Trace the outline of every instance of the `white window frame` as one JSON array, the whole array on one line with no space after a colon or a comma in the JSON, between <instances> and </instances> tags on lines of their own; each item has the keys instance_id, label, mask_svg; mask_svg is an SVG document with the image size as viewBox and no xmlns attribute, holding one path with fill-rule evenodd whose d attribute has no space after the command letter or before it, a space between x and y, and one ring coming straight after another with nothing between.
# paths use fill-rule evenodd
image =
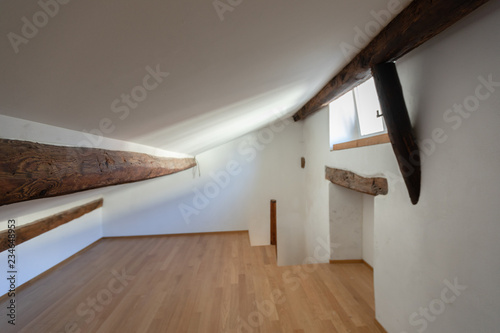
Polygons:
<instances>
[{"instance_id":1,"label":"white window frame","mask_svg":"<svg viewBox=\"0 0 500 333\"><path fill-rule=\"evenodd\" d=\"M358 100L363 97L359 97L358 87L356 87L338 99L329 104L329 114L330 118L329 122L330 128L330 150L335 145L381 135L387 133L387 128L382 117L382 122L383 130L371 132L364 135L361 134L361 128L358 104L361 104ZM373 107L373 111L376 115L377 111L381 113L381 109L377 97L376 102L378 104ZM349 95L353 101L352 105L355 109L350 109ZM341 128L342 124L347 124L348 128L349 129ZM342 114L337 113L342 111Z\"/></svg>"}]
</instances>

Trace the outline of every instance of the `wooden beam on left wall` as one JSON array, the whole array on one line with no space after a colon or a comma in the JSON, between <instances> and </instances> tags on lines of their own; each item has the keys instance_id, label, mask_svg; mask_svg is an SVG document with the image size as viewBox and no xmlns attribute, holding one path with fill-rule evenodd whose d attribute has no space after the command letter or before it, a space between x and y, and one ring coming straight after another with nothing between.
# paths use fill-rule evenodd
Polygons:
<instances>
[{"instance_id":1,"label":"wooden beam on left wall","mask_svg":"<svg viewBox=\"0 0 500 333\"><path fill-rule=\"evenodd\" d=\"M158 157L140 153L108 150L92 148L72 147L57 146L24 141L0 139L0 206L35 199L53 197L103 187L134 182L168 175L194 167L196 163L194 158Z\"/></svg>"},{"instance_id":2,"label":"wooden beam on left wall","mask_svg":"<svg viewBox=\"0 0 500 333\"><path fill-rule=\"evenodd\" d=\"M309 116L339 97L351 90L371 77L371 68L377 64L395 61L412 50L434 37L490 0L414 0L398 15L362 50L357 54L351 62L347 65L292 117L297 121L302 120Z\"/></svg>"},{"instance_id":3,"label":"wooden beam on left wall","mask_svg":"<svg viewBox=\"0 0 500 333\"><path fill-rule=\"evenodd\" d=\"M41 219L31 223L19 226L15 230L15 237L16 235L15 244L16 246L24 242L34 238L42 234L91 212L103 206L103 198L78 207L73 208L51 216ZM0 232L0 252L4 251L10 248L9 235L9 230L4 230Z\"/></svg>"}]
</instances>

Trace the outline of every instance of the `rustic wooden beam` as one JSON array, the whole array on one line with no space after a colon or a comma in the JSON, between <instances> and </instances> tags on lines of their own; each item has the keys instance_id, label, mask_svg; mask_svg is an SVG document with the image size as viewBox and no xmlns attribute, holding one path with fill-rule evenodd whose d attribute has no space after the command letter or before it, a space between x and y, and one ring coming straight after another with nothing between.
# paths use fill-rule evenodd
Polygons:
<instances>
[{"instance_id":1,"label":"rustic wooden beam","mask_svg":"<svg viewBox=\"0 0 500 333\"><path fill-rule=\"evenodd\" d=\"M270 245L275 245L276 247L276 253L277 251L277 217L276 204L276 200L271 200L270 205Z\"/></svg>"},{"instance_id":2,"label":"rustic wooden beam","mask_svg":"<svg viewBox=\"0 0 500 333\"><path fill-rule=\"evenodd\" d=\"M31 223L20 226L15 229L15 244L16 246L24 242L34 238L42 234L78 218L95 210L103 206L103 198L84 205L64 211L60 213L41 219ZM0 252L4 251L10 248L10 244L8 236L9 234L8 230L0 231Z\"/></svg>"},{"instance_id":3,"label":"rustic wooden beam","mask_svg":"<svg viewBox=\"0 0 500 333\"><path fill-rule=\"evenodd\" d=\"M345 67L293 116L295 121L302 120L365 81L371 77L371 68L376 64L395 61L412 50L434 37L490 0L415 0L398 15Z\"/></svg>"},{"instance_id":4,"label":"rustic wooden beam","mask_svg":"<svg viewBox=\"0 0 500 333\"><path fill-rule=\"evenodd\" d=\"M28 200L58 196L91 189L113 185L129 183L171 174L196 166L195 158L167 158L132 152L115 151L91 148L71 147L56 146L23 141L0 139L0 206Z\"/></svg>"},{"instance_id":5,"label":"rustic wooden beam","mask_svg":"<svg viewBox=\"0 0 500 333\"><path fill-rule=\"evenodd\" d=\"M421 185L421 166L419 148L414 136L401 85L398 75L395 63L385 63L374 66L373 73L376 88L383 114L389 137L412 202L413 204L417 204L419 200Z\"/></svg>"},{"instance_id":6,"label":"rustic wooden beam","mask_svg":"<svg viewBox=\"0 0 500 333\"><path fill-rule=\"evenodd\" d=\"M366 178L358 175L350 171L327 167L326 166L325 174L325 178L330 181L334 184L359 192L375 196L380 195L386 195L388 192L388 183L386 178L379 177L371 178Z\"/></svg>"}]
</instances>

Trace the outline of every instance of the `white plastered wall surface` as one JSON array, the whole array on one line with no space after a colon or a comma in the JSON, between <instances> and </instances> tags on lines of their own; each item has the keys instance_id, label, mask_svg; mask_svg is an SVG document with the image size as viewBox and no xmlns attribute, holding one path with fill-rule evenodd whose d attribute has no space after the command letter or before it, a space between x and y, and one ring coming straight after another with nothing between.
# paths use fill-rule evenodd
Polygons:
<instances>
[{"instance_id":1,"label":"white plastered wall surface","mask_svg":"<svg viewBox=\"0 0 500 333\"><path fill-rule=\"evenodd\" d=\"M301 263L304 259L303 232L303 204L299 194L303 186L304 171L299 167L302 150L302 124L286 120L277 120L269 126L209 150L196 156L200 169L181 173L176 177L166 177L146 181L132 185L121 185L111 190L106 196L103 231L105 236L121 236L190 233L242 230L249 230L252 246L268 245L270 241L270 200L277 199L278 231L278 265L289 265Z\"/></svg>"},{"instance_id":2,"label":"white plastered wall surface","mask_svg":"<svg viewBox=\"0 0 500 333\"><path fill-rule=\"evenodd\" d=\"M57 197L23 202L0 207L0 221L2 229L6 228L7 220L15 219L18 226L40 219L103 197L105 202L102 208L18 246L20 260L18 285L28 281L89 245L102 237L249 230L253 245L269 245L269 200L274 199L279 201L278 209L279 223L280 251L279 264L286 265L302 263L304 250L302 239L303 206L296 195L303 186L300 166L302 125L288 120L277 119L271 125L208 151L197 156L202 170L194 169L163 177L136 183L103 188ZM96 143L97 148L134 151L164 156L180 156L162 150L133 143L93 136L88 134L10 117L0 116L0 132L2 138L31 141L64 146L82 146L82 141ZM7 290L7 281L2 281L1 290ZM6 259L7 252L3 251L1 258ZM5 266L8 260L2 260L0 265Z\"/></svg>"},{"instance_id":3,"label":"white plastered wall surface","mask_svg":"<svg viewBox=\"0 0 500 333\"><path fill-rule=\"evenodd\" d=\"M391 148L389 144L330 153L328 146L328 113L326 108L306 120L304 127L305 152L310 166L306 176L306 248L312 253L315 238L328 231L328 183L324 181L324 165L347 169L363 175L383 175L389 179L389 195L376 197L374 201L374 253L376 317L390 333L413 332L496 332L500 326L500 290L498 277L500 273L500 210L497 205L500 192L498 169L500 162L500 147L497 143L500 138L500 34L500 3L492 2L400 60L397 65L410 115L422 150L422 195L418 205L412 206Z\"/></svg>"},{"instance_id":4,"label":"white plastered wall surface","mask_svg":"<svg viewBox=\"0 0 500 333\"><path fill-rule=\"evenodd\" d=\"M242 174L248 173L246 177L238 177L218 194L215 205L201 209L199 216L210 213L212 219L220 219L225 229L249 228L254 244L268 244L268 205L271 197L278 200L278 221L285 221L278 231L285 235L286 242L279 242L283 263L298 263L307 256L313 257L328 238L328 183L324 178L324 165L348 169L363 175L383 175L389 179L389 195L374 198L374 257L377 318L391 332L494 332L500 324L497 314L500 310L498 280L500 272L499 211L498 207L499 183L497 172L499 161L499 132L500 88L487 81L500 82L498 59L500 52L499 28L500 14L498 2L492 2L400 61L398 67L410 113L423 147L429 155L424 157L421 202L416 206L411 205L390 145L383 145L333 153L328 150L328 116L325 109L300 124L291 125L271 139L264 133L253 149L256 157L246 162L252 154L247 142L246 153L237 150L245 137L199 155L203 177L194 179L191 171L169 176L152 186L154 180L107 189L11 205L0 209L0 219L22 216L101 195L105 195L104 218L104 235L126 235L164 232L166 217L156 229L152 219L140 220L145 224L138 226L125 219L123 225L118 225L119 216L106 211L106 193L110 190L110 206L118 212L138 202L131 214L141 218L141 209L151 213L150 207L140 204L142 198L156 192L161 194L160 202L151 202L161 209L146 217L152 218L170 213L182 219L178 203L193 204L194 190L216 180L209 175L226 169L231 160L241 161ZM13 138L68 145L77 144L86 137L83 133L51 128L43 129L32 123L23 125ZM230 214L222 210L227 197L234 193L247 221L234 224L227 222L240 216L241 211ZM0 133L12 132L17 120L6 121L2 116ZM447 300L457 297L441 311L439 302L443 289ZM420 309L431 308L440 315L430 314L428 319L420 314ZM306 170L299 169L300 157L303 153L306 158ZM466 290L451 289L447 283L455 284L455 280ZM208 230L222 229L192 220ZM474 103L479 85L480 100L476 110ZM189 228L180 221L178 232ZM176 184L181 183L183 190L179 192ZM247 138L260 135L258 130ZM118 149L111 145L101 148ZM292 250L285 244L293 244ZM471 111L465 109L466 102ZM49 136L51 140L40 139Z\"/></svg>"}]
</instances>

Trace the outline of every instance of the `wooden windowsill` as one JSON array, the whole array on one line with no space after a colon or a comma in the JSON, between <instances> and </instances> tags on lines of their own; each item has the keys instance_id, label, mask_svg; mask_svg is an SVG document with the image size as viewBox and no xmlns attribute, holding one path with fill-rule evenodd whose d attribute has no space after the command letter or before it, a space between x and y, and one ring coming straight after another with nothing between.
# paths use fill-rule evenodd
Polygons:
<instances>
[{"instance_id":1,"label":"wooden windowsill","mask_svg":"<svg viewBox=\"0 0 500 333\"><path fill-rule=\"evenodd\" d=\"M342 150L354 148L363 147L380 144L389 143L390 143L390 139L387 133L379 135L365 138L364 138L343 143L333 145L332 151Z\"/></svg>"}]
</instances>

